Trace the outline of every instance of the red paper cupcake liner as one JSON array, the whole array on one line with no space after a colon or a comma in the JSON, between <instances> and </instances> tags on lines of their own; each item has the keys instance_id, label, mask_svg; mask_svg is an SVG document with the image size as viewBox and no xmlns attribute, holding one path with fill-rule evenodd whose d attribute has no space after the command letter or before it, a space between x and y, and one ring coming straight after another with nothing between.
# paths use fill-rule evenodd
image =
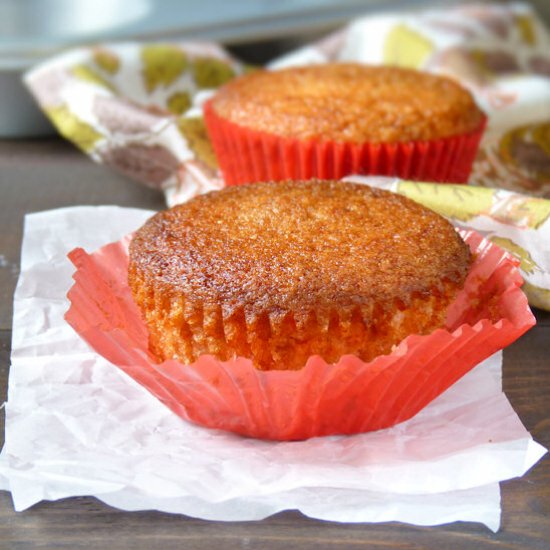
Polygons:
<instances>
[{"instance_id":1,"label":"red paper cupcake liner","mask_svg":"<svg viewBox=\"0 0 550 550\"><path fill-rule=\"evenodd\" d=\"M344 356L335 364L329 364L318 356L311 356L302 370L296 371L258 371L250 360L240 357L227 361L220 361L211 356L203 356L189 366L173 360L157 363L147 348L148 333L127 284L128 248L130 237L108 245L91 254L77 248L68 255L77 269L74 275L75 283L68 294L71 304L65 318L91 347L138 382L181 417L201 425L253 437L276 440L298 440L317 436L357 433L385 428L409 419L485 358L509 344L536 323L520 287L523 282L515 259L474 232L465 230L462 235L475 254L475 260L462 291L449 309L446 328L425 336L411 335L401 342L391 354L378 357L368 364L353 356Z\"/></svg>"},{"instance_id":2,"label":"red paper cupcake liner","mask_svg":"<svg viewBox=\"0 0 550 550\"><path fill-rule=\"evenodd\" d=\"M370 143L360 144L287 138L249 129L226 120L216 114L210 100L204 106L204 118L226 185L234 185L264 181L305 180L313 178L326 179L339 179L354 174L391 176L418 181L465 183L468 179L486 123L486 117L475 131L464 134L442 139L401 143Z\"/></svg>"}]
</instances>

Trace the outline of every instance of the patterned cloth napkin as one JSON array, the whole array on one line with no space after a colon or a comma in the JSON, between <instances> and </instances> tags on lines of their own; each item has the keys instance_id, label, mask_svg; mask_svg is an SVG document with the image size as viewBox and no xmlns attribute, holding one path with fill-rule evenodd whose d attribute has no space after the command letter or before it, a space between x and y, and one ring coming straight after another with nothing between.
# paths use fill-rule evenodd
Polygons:
<instances>
[{"instance_id":1,"label":"patterned cloth napkin","mask_svg":"<svg viewBox=\"0 0 550 550\"><path fill-rule=\"evenodd\" d=\"M450 9L363 17L315 44L309 45L270 63L270 70L300 64L348 61L397 65L450 75L469 88L490 119L481 145L468 187L402 182L391 183L392 189L406 194L463 225L476 229L520 259L530 303L550 311L550 171L550 33L527 4L467 4ZM202 106L220 85L252 68L238 61L216 44L174 43L139 44L129 43L103 45L69 51L36 67L27 74L24 81L58 131L96 161L105 164L135 180L164 191L170 206L198 194L224 186L202 119ZM368 179L371 185L379 179Z\"/></svg>"}]
</instances>

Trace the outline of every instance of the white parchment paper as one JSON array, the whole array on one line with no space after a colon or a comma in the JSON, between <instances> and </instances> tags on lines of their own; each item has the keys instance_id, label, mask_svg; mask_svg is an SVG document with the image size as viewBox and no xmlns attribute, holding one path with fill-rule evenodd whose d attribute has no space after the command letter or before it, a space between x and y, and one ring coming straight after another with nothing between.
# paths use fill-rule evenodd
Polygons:
<instances>
[{"instance_id":1,"label":"white parchment paper","mask_svg":"<svg viewBox=\"0 0 550 550\"><path fill-rule=\"evenodd\" d=\"M152 212L118 207L75 207L27 215L23 245L21 272L15 298L12 359L6 408L6 442L0 457L0 488L11 491L16 510L24 510L41 500L92 494L110 505L127 510L153 509L215 520L258 520L285 509L296 509L313 518L346 522L402 521L426 526L462 520L481 522L496 531L500 520L499 481L522 475L547 451L532 440L501 390L501 354L496 354L467 375L414 418L391 429L356 436L317 438L302 442L281 443L254 440L198 427L183 421L122 372L90 349L63 320L73 268L66 258L67 252L79 245L91 251L138 228Z\"/></svg>"}]
</instances>

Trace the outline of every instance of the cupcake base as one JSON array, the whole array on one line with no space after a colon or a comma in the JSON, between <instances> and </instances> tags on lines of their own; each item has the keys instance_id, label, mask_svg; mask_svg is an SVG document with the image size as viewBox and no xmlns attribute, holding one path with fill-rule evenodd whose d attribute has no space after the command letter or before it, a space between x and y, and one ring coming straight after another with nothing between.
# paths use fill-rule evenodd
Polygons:
<instances>
[{"instance_id":1,"label":"cupcake base","mask_svg":"<svg viewBox=\"0 0 550 550\"><path fill-rule=\"evenodd\" d=\"M462 291L448 311L446 327L424 336L412 335L404 339L391 354L380 356L368 363L351 356L343 356L336 364L329 364L318 356L309 357L304 367L296 371L258 371L250 360L240 357L221 362L211 356L201 356L194 364L186 365L174 360L157 363L147 347L147 330L127 284L128 239L108 245L90 255L78 248L68 256L76 266L75 283L68 295L71 305L65 319L94 349L146 388L167 406L183 418L201 425L253 437L276 440L298 440L323 435L350 434L381 429L409 419L481 361L512 342L531 327L535 322L520 287L522 283L516 260L474 232L461 232L474 253L475 260Z\"/></svg>"},{"instance_id":2,"label":"cupcake base","mask_svg":"<svg viewBox=\"0 0 550 550\"><path fill-rule=\"evenodd\" d=\"M401 143L368 143L360 144L285 138L239 126L217 115L209 101L204 106L204 118L226 185L235 185L263 181L301 180L314 178L325 179L339 179L353 174L394 176L409 180L461 183L467 182L486 123L485 118L480 127L469 133L442 139Z\"/></svg>"}]
</instances>

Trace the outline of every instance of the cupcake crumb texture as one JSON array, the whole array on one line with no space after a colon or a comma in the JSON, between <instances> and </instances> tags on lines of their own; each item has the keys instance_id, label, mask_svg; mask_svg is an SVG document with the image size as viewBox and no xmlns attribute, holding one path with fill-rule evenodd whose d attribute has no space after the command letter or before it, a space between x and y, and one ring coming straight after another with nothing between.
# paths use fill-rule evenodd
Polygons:
<instances>
[{"instance_id":1,"label":"cupcake crumb texture","mask_svg":"<svg viewBox=\"0 0 550 550\"><path fill-rule=\"evenodd\" d=\"M484 116L467 90L449 78L396 67L378 67L349 63L335 63L273 71L259 71L247 74L228 83L219 90L213 101L213 108L217 114L238 125L279 136L342 142L371 143L386 143L430 140L469 133L479 128Z\"/></svg>"},{"instance_id":2,"label":"cupcake crumb texture","mask_svg":"<svg viewBox=\"0 0 550 550\"><path fill-rule=\"evenodd\" d=\"M152 350L161 359L177 358L188 363L207 353L225 360L237 355L251 358L258 369L301 369L308 357L316 353L332 363L345 354L354 354L364 360L390 352L393 346L412 333L424 334L444 325L447 308L462 285L470 264L470 251L449 222L437 214L404 197L362 185L340 182L297 182L264 183L227 188L219 192L207 194L154 216L135 236L130 247L129 284L149 326Z\"/></svg>"}]
</instances>

